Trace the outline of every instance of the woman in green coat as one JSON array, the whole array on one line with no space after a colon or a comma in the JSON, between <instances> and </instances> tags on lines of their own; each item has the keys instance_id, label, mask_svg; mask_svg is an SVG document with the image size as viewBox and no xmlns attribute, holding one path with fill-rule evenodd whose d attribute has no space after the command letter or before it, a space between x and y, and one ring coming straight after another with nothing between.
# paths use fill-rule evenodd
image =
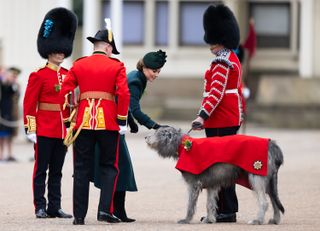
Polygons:
<instances>
[{"instance_id":1,"label":"woman in green coat","mask_svg":"<svg viewBox=\"0 0 320 231\"><path fill-rule=\"evenodd\" d=\"M147 53L137 64L137 69L127 74L129 90L130 90L130 105L128 117L128 124L129 124L131 133L138 133L138 126L135 121L136 119L139 124L143 125L149 129L157 129L162 126L152 120L148 115L142 112L140 105L140 100L147 86L147 81L152 82L159 76L160 72L166 61L166 53L161 50ZM120 135L119 158L118 162L119 172L116 191L114 195L114 215L118 217L123 222L134 222L135 220L127 217L125 209L125 201L126 191L137 191L137 188L130 156L125 139L125 135ZM96 187L100 187L99 171L100 171L99 167L95 163L94 174L94 183ZM98 160L100 153L98 149L96 149L96 159Z\"/></svg>"}]
</instances>

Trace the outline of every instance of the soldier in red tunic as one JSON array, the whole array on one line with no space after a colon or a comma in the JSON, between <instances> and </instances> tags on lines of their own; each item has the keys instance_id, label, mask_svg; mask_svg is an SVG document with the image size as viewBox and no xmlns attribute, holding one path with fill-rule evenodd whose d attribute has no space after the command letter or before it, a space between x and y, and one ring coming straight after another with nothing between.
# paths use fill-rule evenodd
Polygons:
<instances>
[{"instance_id":1,"label":"soldier in red tunic","mask_svg":"<svg viewBox=\"0 0 320 231\"><path fill-rule=\"evenodd\" d=\"M55 217L64 218L72 218L72 215L65 213L61 208L61 187L62 169L67 149L63 142L66 133L66 129L64 123L64 118L68 117L67 111L62 112L60 105L61 99L59 93L64 76L67 74L67 69L60 67L65 57L71 56L74 36L77 25L77 19L74 13L64 8L54 8L46 14L39 31L37 43L39 55L48 60L46 65L37 71L30 74L23 102L24 116L24 125L28 138L34 142L35 156L35 160L33 176L33 194L34 198L35 214L37 218ZM46 172L48 169L48 205L45 197L46 179L47 175Z\"/></svg>"},{"instance_id":2,"label":"soldier in red tunic","mask_svg":"<svg viewBox=\"0 0 320 231\"><path fill-rule=\"evenodd\" d=\"M89 184L91 167L94 156L95 145L98 144L101 153L99 163L101 171L101 188L97 219L111 223L115 223L120 222L120 219L113 215L113 200L118 174L118 157L119 133L124 134L126 130L126 121L130 97L129 89L127 85L126 70L124 64L118 60L110 57L112 53L118 55L111 30L99 30L94 37L87 38L94 46L94 53L90 56L81 58L75 61L63 83L61 93L67 99L68 92L72 91L74 88L79 87L80 95L78 109L74 129L76 139L74 145L74 173L73 196L73 205L74 225L83 225L87 213L89 194Z\"/></svg>"},{"instance_id":3,"label":"soldier in red tunic","mask_svg":"<svg viewBox=\"0 0 320 231\"><path fill-rule=\"evenodd\" d=\"M244 100L242 94L242 68L237 56L232 49L238 48L240 36L237 22L232 12L227 6L221 5L210 5L204 13L203 24L205 32L204 37L205 42L210 45L210 50L215 56L212 62L209 70L205 73L204 80L204 89L202 105L197 118L191 123L194 129L205 128L206 135L207 137L231 135L236 134L239 129L243 119L244 107ZM236 213L238 210L238 204L235 190L235 186L228 188L223 188L219 194L216 222L236 222Z\"/></svg>"}]
</instances>

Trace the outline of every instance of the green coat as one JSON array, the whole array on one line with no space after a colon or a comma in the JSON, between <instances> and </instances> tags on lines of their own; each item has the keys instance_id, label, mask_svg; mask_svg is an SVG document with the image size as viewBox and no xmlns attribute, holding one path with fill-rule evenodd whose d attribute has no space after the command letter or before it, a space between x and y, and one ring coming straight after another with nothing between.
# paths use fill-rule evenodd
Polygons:
<instances>
[{"instance_id":1,"label":"green coat","mask_svg":"<svg viewBox=\"0 0 320 231\"><path fill-rule=\"evenodd\" d=\"M130 112L134 118L138 121L138 123L145 126L149 129L151 129L156 123L147 115L141 111L140 102L140 100L144 92L147 85L147 80L145 76L141 71L135 70L136 71L131 71L127 76L128 80L128 84L130 92Z\"/></svg>"},{"instance_id":2,"label":"green coat","mask_svg":"<svg viewBox=\"0 0 320 231\"><path fill-rule=\"evenodd\" d=\"M144 92L147 85L147 80L145 76L141 71L135 70L127 74L128 81L128 85L130 92L130 107L129 113L137 120L139 124L143 125L150 129L156 124L150 117L141 111L140 100ZM119 171L117 186L116 191L137 191L137 188L130 156L126 143L124 135L121 135L120 138L119 155L119 159L118 163ZM91 179L96 187L100 188L100 169L98 163L100 152L99 148L96 146L95 155L95 160L92 164L93 168L92 167Z\"/></svg>"},{"instance_id":3,"label":"green coat","mask_svg":"<svg viewBox=\"0 0 320 231\"><path fill-rule=\"evenodd\" d=\"M117 184L116 191L137 191L137 187L136 184L132 165L130 156L125 139L125 135L120 135L119 151L118 162L119 172ZM100 188L101 185L100 172L99 162L100 152L98 145L96 145L94 162L93 165L93 171L91 177L91 181L93 181L95 186L99 188Z\"/></svg>"}]
</instances>

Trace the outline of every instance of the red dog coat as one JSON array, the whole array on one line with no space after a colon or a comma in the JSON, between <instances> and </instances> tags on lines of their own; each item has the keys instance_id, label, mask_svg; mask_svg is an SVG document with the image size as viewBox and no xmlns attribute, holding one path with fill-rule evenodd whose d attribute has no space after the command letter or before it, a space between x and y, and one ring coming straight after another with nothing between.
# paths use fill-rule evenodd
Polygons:
<instances>
[{"instance_id":1,"label":"red dog coat","mask_svg":"<svg viewBox=\"0 0 320 231\"><path fill-rule=\"evenodd\" d=\"M178 170L188 172L194 174L199 174L215 163L229 163L239 167L250 173L263 176L267 175L268 157L268 145L269 139L243 135L232 135L232 136L200 138L193 138L188 136L184 136L178 150L179 154L179 158L177 162L176 167ZM238 183L244 186L248 187L248 182L239 181Z\"/></svg>"}]
</instances>

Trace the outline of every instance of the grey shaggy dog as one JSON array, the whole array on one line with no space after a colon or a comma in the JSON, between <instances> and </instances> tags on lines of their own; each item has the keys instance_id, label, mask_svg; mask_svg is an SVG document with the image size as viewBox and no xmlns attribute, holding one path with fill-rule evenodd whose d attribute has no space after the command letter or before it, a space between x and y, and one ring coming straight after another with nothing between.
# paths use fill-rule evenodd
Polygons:
<instances>
[{"instance_id":1,"label":"grey shaggy dog","mask_svg":"<svg viewBox=\"0 0 320 231\"><path fill-rule=\"evenodd\" d=\"M225 163L219 163L213 165L200 174L197 175L186 172L182 172L182 175L188 186L188 194L189 198L186 217L177 223L190 223L194 214L197 201L199 194L202 189L207 189L207 215L202 221L202 223L211 223L215 222L218 193L221 187L226 187L234 184L236 180L241 173L246 173L244 170L234 165ZM268 147L268 172L266 176L263 176L247 173L249 182L252 189L256 194L259 208L257 216L254 220L249 221L248 224L259 225L263 224L268 205L266 194L269 195L273 208L273 218L269 220L269 224L280 224L280 211L284 214L284 208L279 199L277 186L278 182L278 169L283 163L283 155L281 150L277 144L270 139ZM172 158L176 160L179 158L178 153L178 148L181 142L183 135L180 129L176 129L172 127L161 127L152 134L146 136L146 141L149 147L157 151L160 156L164 158Z\"/></svg>"}]
</instances>

